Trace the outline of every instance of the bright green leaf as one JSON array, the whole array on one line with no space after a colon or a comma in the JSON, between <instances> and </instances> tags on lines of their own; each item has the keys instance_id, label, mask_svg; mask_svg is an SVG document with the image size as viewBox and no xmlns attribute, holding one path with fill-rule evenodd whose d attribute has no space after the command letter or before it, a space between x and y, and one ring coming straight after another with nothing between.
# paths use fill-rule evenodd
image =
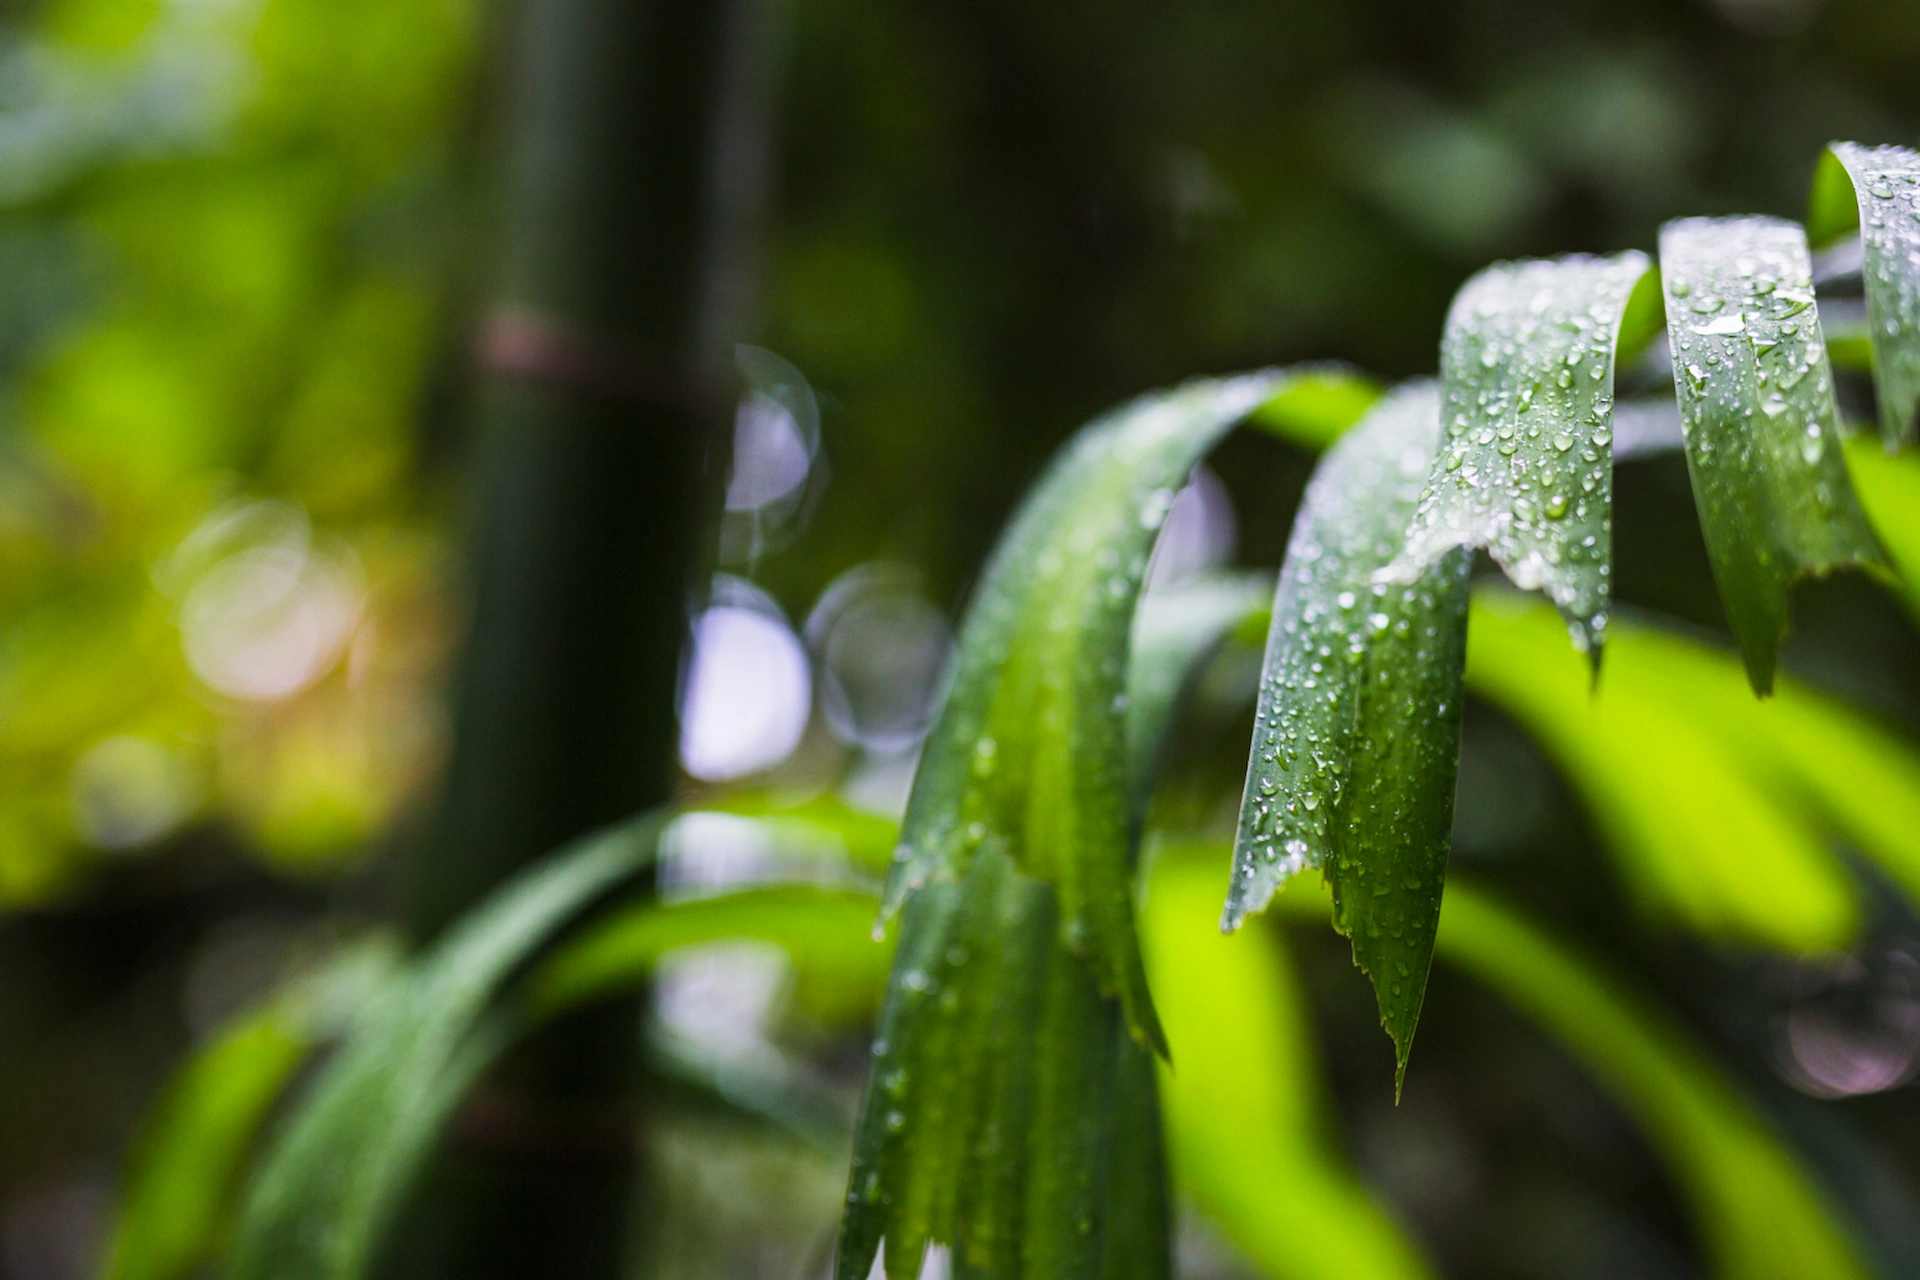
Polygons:
<instances>
[{"instance_id":1,"label":"bright green leaf","mask_svg":"<svg viewBox=\"0 0 1920 1280\"><path fill-rule=\"evenodd\" d=\"M1383 393L1383 388L1374 379L1341 365L1295 367L1279 391L1249 415L1248 424L1311 450L1324 449L1361 419Z\"/></svg>"},{"instance_id":2,"label":"bright green leaf","mask_svg":"<svg viewBox=\"0 0 1920 1280\"><path fill-rule=\"evenodd\" d=\"M459 925L401 982L389 985L369 1005L343 1048L304 1099L256 1177L236 1231L228 1273L237 1280L357 1280L375 1240L461 1094L503 1044L502 1036L475 1029L500 985L551 933L588 902L652 861L663 819L650 815L573 845L507 883Z\"/></svg>"},{"instance_id":3,"label":"bright green leaf","mask_svg":"<svg viewBox=\"0 0 1920 1280\"><path fill-rule=\"evenodd\" d=\"M1821 332L1805 235L1798 225L1774 218L1681 219L1663 226L1660 243L1672 355L1689 467L1701 521L1720 594L1755 692L1771 692L1778 643L1786 636L1788 593L1795 580L1843 566L1879 563L1880 555L1852 494L1841 446L1832 377Z\"/></svg>"},{"instance_id":4,"label":"bright green leaf","mask_svg":"<svg viewBox=\"0 0 1920 1280\"><path fill-rule=\"evenodd\" d=\"M1595 690L1579 661L1567 652L1551 612L1511 593L1490 591L1475 594L1468 647L1467 687L1512 715L1544 746L1584 799L1641 903L1713 937L1807 951L1843 946L1858 924L1854 888L1813 821L1811 801L1756 773L1733 751L1710 717L1697 714L1695 699L1646 678L1646 667L1661 659L1640 645L1636 629L1624 628L1607 679ZM1731 659L1721 659L1723 675L1737 676Z\"/></svg>"},{"instance_id":5,"label":"bright green leaf","mask_svg":"<svg viewBox=\"0 0 1920 1280\"><path fill-rule=\"evenodd\" d=\"M1857 436L1847 441L1845 455L1856 495L1881 545L1885 548L1899 576L1909 609L1920 619L1920 456L1909 453L1891 457L1866 437Z\"/></svg>"},{"instance_id":6,"label":"bright green leaf","mask_svg":"<svg viewBox=\"0 0 1920 1280\"><path fill-rule=\"evenodd\" d=\"M1322 867L1334 890L1337 926L1352 940L1355 961L1370 975L1403 1072L1425 987L1444 878L1458 753L1469 561L1465 550L1451 549L1409 586L1377 580L1398 551L1431 465L1438 435L1436 388L1415 383L1395 392L1326 455L1315 474L1295 523L1270 626L1224 926L1230 929L1262 907L1283 880L1307 867Z\"/></svg>"},{"instance_id":7,"label":"bright green leaf","mask_svg":"<svg viewBox=\"0 0 1920 1280\"><path fill-rule=\"evenodd\" d=\"M1883 442L1890 451L1913 441L1920 430L1920 153L1899 146L1868 147L1841 141L1829 149L1852 182L1863 249L1863 270ZM1815 191L1816 213L1835 204L1832 170L1823 163ZM1827 220L1838 227L1840 218L1830 214Z\"/></svg>"},{"instance_id":8,"label":"bright green leaf","mask_svg":"<svg viewBox=\"0 0 1920 1280\"><path fill-rule=\"evenodd\" d=\"M1624 311L1649 265L1645 255L1630 251L1609 259L1582 257L1497 264L1472 277L1456 296L1447 319L1440 352L1442 444L1407 539L1402 575L1432 563L1454 547L1485 547L1517 586L1544 590L1566 618L1576 646L1597 664L1610 609L1613 376Z\"/></svg>"},{"instance_id":9,"label":"bright green leaf","mask_svg":"<svg viewBox=\"0 0 1920 1280\"><path fill-rule=\"evenodd\" d=\"M1217 846L1204 850L1161 849L1155 856L1143 914L1143 930L1153 985L1161 1001L1176 1066L1160 1075L1173 1161L1179 1184L1214 1224L1273 1280L1420 1280L1430 1274L1416 1248L1347 1169L1328 1121L1330 1105L1316 1069L1311 1026L1303 994L1273 931L1258 927L1225 937L1210 924L1221 867Z\"/></svg>"}]
</instances>

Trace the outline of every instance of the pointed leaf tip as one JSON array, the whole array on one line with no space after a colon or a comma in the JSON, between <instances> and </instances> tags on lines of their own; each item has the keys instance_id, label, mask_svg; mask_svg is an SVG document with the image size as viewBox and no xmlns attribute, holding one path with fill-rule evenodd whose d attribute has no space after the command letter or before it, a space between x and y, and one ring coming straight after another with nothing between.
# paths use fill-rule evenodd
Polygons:
<instances>
[{"instance_id":1,"label":"pointed leaf tip","mask_svg":"<svg viewBox=\"0 0 1920 1280\"><path fill-rule=\"evenodd\" d=\"M1458 751L1470 556L1453 548L1406 584L1380 575L1401 545L1430 469L1439 437L1437 388L1426 382L1394 391L1321 461L1297 518L1274 604L1223 927L1231 931L1248 913L1262 909L1282 882L1305 867L1321 867L1334 891L1336 923L1375 988L1383 1022L1403 1068L1424 993L1445 870Z\"/></svg>"},{"instance_id":2,"label":"pointed leaf tip","mask_svg":"<svg viewBox=\"0 0 1920 1280\"><path fill-rule=\"evenodd\" d=\"M1646 255L1632 251L1608 258L1579 256L1495 264L1470 279L1452 301L1441 346L1442 443L1394 574L1402 580L1455 547L1484 547L1517 586L1544 591L1565 616L1574 644L1598 664L1610 610L1613 379L1624 313L1650 265Z\"/></svg>"},{"instance_id":3,"label":"pointed leaf tip","mask_svg":"<svg viewBox=\"0 0 1920 1280\"><path fill-rule=\"evenodd\" d=\"M1714 572L1753 689L1763 696L1772 689L1777 648L1786 633L1790 588L1797 579L1847 565L1877 565L1884 560L1855 500L1843 456L1833 381L1818 316L1807 240L1800 226L1775 218L1679 219L1663 227L1660 243L1672 355L1689 470Z\"/></svg>"}]
</instances>

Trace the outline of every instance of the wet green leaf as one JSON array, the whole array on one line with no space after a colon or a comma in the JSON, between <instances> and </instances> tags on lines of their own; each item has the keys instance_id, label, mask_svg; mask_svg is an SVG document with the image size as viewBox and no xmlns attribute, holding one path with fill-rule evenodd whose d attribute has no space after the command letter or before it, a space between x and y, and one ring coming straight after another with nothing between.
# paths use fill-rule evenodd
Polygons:
<instances>
[{"instance_id":1,"label":"wet green leaf","mask_svg":"<svg viewBox=\"0 0 1920 1280\"><path fill-rule=\"evenodd\" d=\"M1879 563L1879 552L1855 501L1842 453L1832 378L1815 303L1810 256L1801 227L1775 218L1680 219L1662 227L1660 248L1672 354L1690 475L1720 594L1754 689L1763 695L1772 689L1777 647L1786 634L1789 588L1800 577L1826 574L1838 566Z\"/></svg>"},{"instance_id":2,"label":"wet green leaf","mask_svg":"<svg viewBox=\"0 0 1920 1280\"><path fill-rule=\"evenodd\" d=\"M397 959L388 945L370 944L353 948L229 1024L178 1071L153 1109L135 1156L102 1273L106 1280L175 1280L196 1273L214 1260L224 1243L244 1167L265 1119L302 1062L393 974Z\"/></svg>"},{"instance_id":3,"label":"wet green leaf","mask_svg":"<svg viewBox=\"0 0 1920 1280\"><path fill-rule=\"evenodd\" d=\"M1512 592L1482 591L1473 600L1467 672L1468 689L1510 713L1543 745L1585 801L1640 903L1657 914L1677 919L1710 937L1808 952L1844 945L1858 925L1858 907L1849 877L1826 845L1805 788L1784 787L1731 748L1714 715L1702 715L1692 690L1676 694L1675 682L1711 689L1698 671L1663 681L1654 676L1665 657L1642 628L1621 626L1605 682L1593 689L1583 664L1565 650L1552 612ZM1732 682L1744 711L1774 713L1787 694L1761 705L1742 689L1738 666L1730 655L1717 655L1719 683Z\"/></svg>"},{"instance_id":4,"label":"wet green leaf","mask_svg":"<svg viewBox=\"0 0 1920 1280\"><path fill-rule=\"evenodd\" d=\"M1610 258L1577 257L1497 264L1472 277L1455 297L1447 319L1440 352L1442 444L1407 538L1400 574L1407 577L1456 547L1485 547L1517 586L1543 590L1566 617L1575 645L1598 663L1610 609L1613 376L1624 311L1649 265L1644 254L1629 252Z\"/></svg>"},{"instance_id":5,"label":"wet green leaf","mask_svg":"<svg viewBox=\"0 0 1920 1280\"><path fill-rule=\"evenodd\" d=\"M505 1042L504 1029L478 1026L500 984L579 909L653 860L662 818L650 815L565 849L505 885L414 966L405 981L389 984L367 1007L348 1040L291 1117L253 1183L237 1227L228 1273L238 1280L352 1280L360 1275L375 1239L464 1090Z\"/></svg>"},{"instance_id":6,"label":"wet green leaf","mask_svg":"<svg viewBox=\"0 0 1920 1280\"><path fill-rule=\"evenodd\" d=\"M1457 763L1469 561L1464 549L1449 549L1411 585L1385 581L1379 576L1398 553L1433 459L1438 433L1436 387L1427 382L1398 389L1326 455L1309 487L1295 525L1275 598L1223 927L1236 928L1248 913L1261 909L1281 882L1306 867L1323 868L1337 901L1336 924L1352 941L1355 959L1372 981L1403 1072L1426 983L1445 870Z\"/></svg>"},{"instance_id":7,"label":"wet green leaf","mask_svg":"<svg viewBox=\"0 0 1920 1280\"><path fill-rule=\"evenodd\" d=\"M1268 1276L1297 1280L1418 1280L1431 1274L1416 1247L1352 1174L1326 1122L1330 1103L1320 1078L1307 1003L1275 932L1258 924L1230 937L1211 927L1224 850L1217 846L1157 850L1142 914L1150 974L1164 1009L1176 1066L1160 1075L1177 1182L1206 1216Z\"/></svg>"},{"instance_id":8,"label":"wet green leaf","mask_svg":"<svg viewBox=\"0 0 1920 1280\"><path fill-rule=\"evenodd\" d=\"M1817 174L1813 202L1814 229L1825 240L1858 226L1861 235L1864 279L1882 438L1889 451L1912 442L1920 431L1920 153L1898 146L1866 147L1848 141L1833 143ZM1854 208L1849 212L1842 182L1850 178Z\"/></svg>"},{"instance_id":9,"label":"wet green leaf","mask_svg":"<svg viewBox=\"0 0 1920 1280\"><path fill-rule=\"evenodd\" d=\"M1124 699L1131 620L1155 535L1191 468L1232 425L1275 394L1285 375L1271 373L1197 382L1136 400L1083 429L1062 452L1004 535L966 617L951 694L923 752L886 897L887 912L936 883L960 884L981 852L997 849L1025 873L1056 888L1061 941L1087 960L1101 990L1118 994L1135 1037L1155 1048L1162 1047L1135 940L1129 868Z\"/></svg>"}]
</instances>

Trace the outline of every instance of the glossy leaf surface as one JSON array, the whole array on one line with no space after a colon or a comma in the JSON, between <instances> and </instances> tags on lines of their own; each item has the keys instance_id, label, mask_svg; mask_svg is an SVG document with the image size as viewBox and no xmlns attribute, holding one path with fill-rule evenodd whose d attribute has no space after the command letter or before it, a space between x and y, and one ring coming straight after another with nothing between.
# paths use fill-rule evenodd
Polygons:
<instances>
[{"instance_id":1,"label":"glossy leaf surface","mask_svg":"<svg viewBox=\"0 0 1920 1280\"><path fill-rule=\"evenodd\" d=\"M1431 465L1438 436L1436 387L1418 384L1395 391L1329 452L1314 475L1295 524L1275 598L1223 927L1231 929L1265 904L1279 884L1305 867L1321 867L1334 890L1337 926L1352 940L1355 960L1372 981L1403 1070L1425 987L1445 871L1458 752L1469 560L1464 549L1450 549L1410 584L1382 580L1381 572L1397 555Z\"/></svg>"},{"instance_id":2,"label":"glossy leaf surface","mask_svg":"<svg viewBox=\"0 0 1920 1280\"><path fill-rule=\"evenodd\" d=\"M1442 443L1408 535L1400 574L1405 577L1456 547L1485 547L1517 586L1544 591L1566 618L1576 646L1597 664L1611 605L1612 412L1615 359L1623 314L1649 265L1645 254L1630 252L1610 258L1573 257L1497 264L1472 277L1455 297L1447 318L1440 353Z\"/></svg>"},{"instance_id":3,"label":"glossy leaf surface","mask_svg":"<svg viewBox=\"0 0 1920 1280\"><path fill-rule=\"evenodd\" d=\"M951 693L922 754L885 903L889 913L935 883L960 884L981 852L995 849L1023 872L1055 888L1059 934L1069 950L1085 957L1101 990L1118 994L1135 1037L1151 1047L1162 1047L1135 940L1129 867L1125 687L1131 622L1155 535L1191 469L1230 427L1277 391L1284 375L1260 374L1191 384L1136 400L1086 427L1064 448L1000 541L964 623Z\"/></svg>"},{"instance_id":4,"label":"glossy leaf surface","mask_svg":"<svg viewBox=\"0 0 1920 1280\"><path fill-rule=\"evenodd\" d=\"M1889 451L1912 442L1920 432L1920 153L1898 146L1867 147L1848 142L1834 143L1829 152L1851 180L1862 247L1862 262L1882 438ZM1830 230L1840 230L1842 215L1829 212ZM1816 210L1819 202L1821 182L1816 188ZM1823 163L1823 176L1832 173Z\"/></svg>"},{"instance_id":5,"label":"glossy leaf surface","mask_svg":"<svg viewBox=\"0 0 1920 1280\"><path fill-rule=\"evenodd\" d=\"M229 1269L235 1280L350 1280L361 1273L377 1236L464 1090L504 1042L500 1030L475 1032L501 983L571 915L653 859L662 819L650 815L562 851L506 884L452 931L403 981L389 984L367 1008L341 1052L315 1082L257 1175L237 1228Z\"/></svg>"},{"instance_id":6,"label":"glossy leaf surface","mask_svg":"<svg viewBox=\"0 0 1920 1280\"><path fill-rule=\"evenodd\" d=\"M1778 219L1751 218L1683 219L1664 226L1660 243L1669 335L1690 476L1717 583L1753 687L1762 694L1772 691L1776 650L1786 632L1789 589L1797 579L1846 565L1878 563L1879 552L1854 498L1843 457L1833 383L1815 302L1810 257L1801 227Z\"/></svg>"}]
</instances>

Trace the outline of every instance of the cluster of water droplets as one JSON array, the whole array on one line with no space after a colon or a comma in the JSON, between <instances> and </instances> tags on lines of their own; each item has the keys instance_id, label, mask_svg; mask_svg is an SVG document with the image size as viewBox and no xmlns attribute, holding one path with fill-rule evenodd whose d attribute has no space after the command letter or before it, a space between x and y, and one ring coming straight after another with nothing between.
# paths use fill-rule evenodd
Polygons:
<instances>
[{"instance_id":1,"label":"cluster of water droplets","mask_svg":"<svg viewBox=\"0 0 1920 1280\"><path fill-rule=\"evenodd\" d=\"M1357 692L1369 651L1393 630L1432 626L1430 589L1423 579L1409 584L1382 579L1377 572L1397 557L1434 457L1439 395L1433 383L1418 383L1393 392L1325 456L1310 483L1295 523L1276 595L1258 698L1254 733L1223 927L1236 928L1248 913L1262 909L1280 884L1303 869L1322 866L1333 848L1332 826L1350 769Z\"/></svg>"},{"instance_id":2,"label":"cluster of water droplets","mask_svg":"<svg viewBox=\"0 0 1920 1280\"><path fill-rule=\"evenodd\" d=\"M1756 687L1770 688L1774 651L1785 629L1788 588L1801 574L1824 572L1837 564L1875 560L1874 543L1854 502L1842 454L1833 383L1816 304L1805 231L1796 223L1762 217L1682 219L1665 225L1661 235L1662 276L1677 394L1696 501L1723 600Z\"/></svg>"},{"instance_id":3,"label":"cluster of water droplets","mask_svg":"<svg viewBox=\"0 0 1920 1280\"><path fill-rule=\"evenodd\" d=\"M1883 436L1889 448L1913 441L1920 432L1920 153L1901 147L1866 147L1851 143L1836 143L1832 149L1853 180L1859 206L1864 278Z\"/></svg>"},{"instance_id":4,"label":"cluster of water droplets","mask_svg":"<svg viewBox=\"0 0 1920 1280\"><path fill-rule=\"evenodd\" d=\"M1400 558L1388 575L1406 581L1453 547L1485 547L1518 586L1544 591L1566 617L1577 647L1598 652L1610 610L1612 417L1615 346L1625 305L1649 264L1645 254L1630 252L1609 258L1575 257L1497 264L1474 276L1456 297L1446 323L1441 349L1443 441Z\"/></svg>"}]
</instances>

